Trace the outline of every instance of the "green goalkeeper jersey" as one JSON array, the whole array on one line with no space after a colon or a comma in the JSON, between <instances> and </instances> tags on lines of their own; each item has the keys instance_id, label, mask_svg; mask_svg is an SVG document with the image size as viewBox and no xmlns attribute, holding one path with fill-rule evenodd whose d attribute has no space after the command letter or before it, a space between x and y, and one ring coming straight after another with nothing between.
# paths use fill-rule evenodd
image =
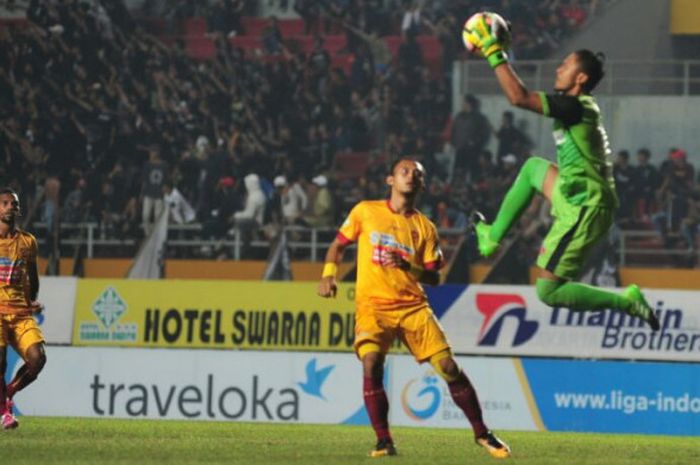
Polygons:
<instances>
[{"instance_id":1,"label":"green goalkeeper jersey","mask_svg":"<svg viewBox=\"0 0 700 465\"><path fill-rule=\"evenodd\" d=\"M573 205L603 208L616 208L618 204L613 175L612 155L607 135L603 126L599 107L592 96L584 95L577 97L541 93L543 115L554 118L553 133L557 149L557 159L560 189L565 199Z\"/></svg>"}]
</instances>

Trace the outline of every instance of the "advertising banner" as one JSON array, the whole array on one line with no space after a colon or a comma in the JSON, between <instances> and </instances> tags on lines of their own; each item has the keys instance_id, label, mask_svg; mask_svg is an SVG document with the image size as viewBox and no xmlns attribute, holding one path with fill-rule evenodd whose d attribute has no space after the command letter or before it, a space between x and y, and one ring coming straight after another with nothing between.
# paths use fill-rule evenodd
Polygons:
<instances>
[{"instance_id":1,"label":"advertising banner","mask_svg":"<svg viewBox=\"0 0 700 465\"><path fill-rule=\"evenodd\" d=\"M390 358L388 395L391 400L390 419L392 424L408 426L420 426L462 428L469 427L469 423L462 411L453 401L447 385L432 369L429 364L418 365L410 356L397 357ZM504 358L456 357L457 361L476 389L486 422L491 428L525 430L536 430L541 428L538 422L534 404L528 403L527 390L520 388L524 379L517 359Z\"/></svg>"},{"instance_id":2,"label":"advertising banner","mask_svg":"<svg viewBox=\"0 0 700 465\"><path fill-rule=\"evenodd\" d=\"M16 397L16 408L24 415L126 418L263 421L310 423L342 423L362 406L362 378L361 365L352 354L322 354L193 350L100 348L84 348L48 346L47 351L48 362L38 381ZM8 372L16 371L22 362L12 357Z\"/></svg>"},{"instance_id":3,"label":"advertising banner","mask_svg":"<svg viewBox=\"0 0 700 465\"><path fill-rule=\"evenodd\" d=\"M578 361L529 359L521 361L526 374L544 425L548 430L563 431L588 431L622 433L645 433L696 436L700 434L700 365L676 363L641 363L598 361Z\"/></svg>"},{"instance_id":4,"label":"advertising banner","mask_svg":"<svg viewBox=\"0 0 700 465\"><path fill-rule=\"evenodd\" d=\"M452 299L446 310L438 314L456 353L463 353L520 356L547 356L586 358L668 360L679 361L700 361L700 308L697 303L700 299L700 292L688 291L644 289L647 299L654 308L661 324L661 331L652 332L646 323L623 312L607 310L582 312L561 308L551 308L538 299L535 288L530 286L497 286L475 285L468 287ZM438 294L446 292L439 288L432 292Z\"/></svg>"},{"instance_id":5,"label":"advertising banner","mask_svg":"<svg viewBox=\"0 0 700 465\"><path fill-rule=\"evenodd\" d=\"M78 281L73 330L74 345L318 351L351 351L354 334L354 286L341 284L337 299L323 299L316 296L316 283L231 282L227 281L148 281L89 279ZM660 331L652 332L644 322L619 311L606 310L582 312L550 307L540 301L532 286L452 286L427 287L430 304L446 331L455 353L512 356L548 356L584 358L700 361L700 309L694 303L700 299L700 291L645 290L648 299L654 307L662 326Z\"/></svg>"},{"instance_id":6,"label":"advertising banner","mask_svg":"<svg viewBox=\"0 0 700 465\"><path fill-rule=\"evenodd\" d=\"M50 344L70 344L72 337L77 278L73 277L47 277L41 276L38 300L44 304L46 310L35 317L40 325L46 342Z\"/></svg>"},{"instance_id":7,"label":"advertising banner","mask_svg":"<svg viewBox=\"0 0 700 465\"><path fill-rule=\"evenodd\" d=\"M47 352L49 362L38 380L15 398L17 410L23 415L113 418L186 419L192 420L346 424L370 425L362 396L362 366L352 354L300 352L142 349L49 346ZM700 367L696 364L643 362L457 357L459 362L477 390L485 419L489 427L501 430L539 430L692 435L700 435ZM390 404L390 424L404 426L425 426L469 429L469 423L453 402L444 382L426 365L419 365L408 355L394 355L387 358L385 384ZM9 351L8 378L19 369L21 362L13 351Z\"/></svg>"},{"instance_id":8,"label":"advertising banner","mask_svg":"<svg viewBox=\"0 0 700 465\"><path fill-rule=\"evenodd\" d=\"M47 355L49 362L39 380L16 397L16 407L23 415L93 417L285 422L294 423L370 424L362 398L362 367L354 355L333 353L190 350L55 347L49 346ZM427 365L418 365L409 355L388 356L385 381L390 404L390 422L394 425L469 428L468 422L452 402L444 381L436 376ZM479 391L485 416L491 427L502 429L535 429L516 369L517 360L473 358L459 360ZM8 372L16 372L21 362L12 355Z\"/></svg>"},{"instance_id":9,"label":"advertising banner","mask_svg":"<svg viewBox=\"0 0 700 465\"><path fill-rule=\"evenodd\" d=\"M228 281L131 280L85 279L78 282L73 339L74 345L81 345L237 349L351 351L354 337L354 286L340 285L336 299L324 299L317 296L315 283L234 282Z\"/></svg>"}]
</instances>

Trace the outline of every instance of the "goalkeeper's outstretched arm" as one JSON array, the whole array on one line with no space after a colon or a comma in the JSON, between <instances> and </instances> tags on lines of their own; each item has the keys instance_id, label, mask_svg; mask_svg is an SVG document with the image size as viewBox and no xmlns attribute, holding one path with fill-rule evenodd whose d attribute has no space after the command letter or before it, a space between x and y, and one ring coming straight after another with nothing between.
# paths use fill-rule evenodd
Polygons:
<instances>
[{"instance_id":1,"label":"goalkeeper's outstretched arm","mask_svg":"<svg viewBox=\"0 0 700 465\"><path fill-rule=\"evenodd\" d=\"M537 92L529 91L522 81L515 72L511 65L507 61L497 66L494 70L499 83L503 91L511 104L518 107L538 113L544 114L541 94Z\"/></svg>"},{"instance_id":2,"label":"goalkeeper's outstretched arm","mask_svg":"<svg viewBox=\"0 0 700 465\"><path fill-rule=\"evenodd\" d=\"M468 31L465 43L469 46L477 47L482 55L494 70L500 85L511 104L521 108L542 114L545 112L541 94L529 91L509 63L506 48L510 32L509 27L504 25L499 29L493 26L504 20L500 16L486 12L472 16L465 25L465 31ZM504 27L508 27L505 34L499 34L498 29L502 32Z\"/></svg>"}]
</instances>

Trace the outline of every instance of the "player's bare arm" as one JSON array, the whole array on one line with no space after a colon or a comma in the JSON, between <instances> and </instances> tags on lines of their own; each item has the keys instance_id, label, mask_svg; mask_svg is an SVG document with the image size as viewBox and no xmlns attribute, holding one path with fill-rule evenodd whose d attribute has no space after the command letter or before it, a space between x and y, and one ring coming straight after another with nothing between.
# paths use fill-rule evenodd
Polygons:
<instances>
[{"instance_id":1,"label":"player's bare arm","mask_svg":"<svg viewBox=\"0 0 700 465\"><path fill-rule=\"evenodd\" d=\"M543 113L543 107L539 93L529 91L510 65L507 52L511 41L510 34L510 24L497 14L488 12L482 12L474 15L468 19L464 26L462 38L467 49L483 56L494 70L500 85L505 94L512 105L538 113Z\"/></svg>"},{"instance_id":2,"label":"player's bare arm","mask_svg":"<svg viewBox=\"0 0 700 465\"><path fill-rule=\"evenodd\" d=\"M44 310L44 306L41 302L37 301L39 286L38 269L36 260L30 260L27 265L27 270L29 289L28 295L29 299L29 310L33 313L40 313Z\"/></svg>"},{"instance_id":3,"label":"player's bare arm","mask_svg":"<svg viewBox=\"0 0 700 465\"><path fill-rule=\"evenodd\" d=\"M319 296L326 298L335 297L337 292L337 287L336 276L337 266L341 261L346 245L335 239L331 244L326 255L323 275L319 283L317 292Z\"/></svg>"},{"instance_id":4,"label":"player's bare arm","mask_svg":"<svg viewBox=\"0 0 700 465\"><path fill-rule=\"evenodd\" d=\"M510 64L505 63L495 68L495 74L504 93L512 105L531 111L542 114L543 108L540 93L529 91Z\"/></svg>"}]
</instances>

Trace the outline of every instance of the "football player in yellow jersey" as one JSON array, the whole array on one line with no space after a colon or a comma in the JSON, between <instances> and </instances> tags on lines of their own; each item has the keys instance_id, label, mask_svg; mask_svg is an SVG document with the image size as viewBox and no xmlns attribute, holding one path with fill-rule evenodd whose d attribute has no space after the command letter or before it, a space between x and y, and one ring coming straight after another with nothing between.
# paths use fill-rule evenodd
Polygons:
<instances>
[{"instance_id":1,"label":"football player in yellow jersey","mask_svg":"<svg viewBox=\"0 0 700 465\"><path fill-rule=\"evenodd\" d=\"M34 236L17 228L15 219L21 214L18 194L10 188L1 188L0 193L0 410L2 429L16 428L18 423L12 411L12 399L15 394L35 380L45 364L44 338L32 314L43 311L43 306L36 300L39 288L39 282L37 268L37 244ZM5 374L7 367L7 345L12 346L25 362L9 384L5 384Z\"/></svg>"},{"instance_id":2,"label":"football player in yellow jersey","mask_svg":"<svg viewBox=\"0 0 700 465\"><path fill-rule=\"evenodd\" d=\"M326 298L335 296L337 289L336 280L337 266L341 261L344 249L351 243L357 242L357 268L355 334L354 348L363 366L363 397L372 426L377 436L376 448L369 453L373 457L395 455L396 451L388 425L388 401L383 384L384 360L391 344L397 337L405 344L419 363L429 362L433 368L447 383L453 400L463 411L471 423L477 444L484 446L493 457L504 458L510 456L510 448L492 433L485 425L475 389L454 358L444 332L429 306L426 295L420 283L438 285L440 280L439 269L442 264L442 254L439 247L437 230L433 223L415 208L417 196L424 188L424 169L420 163L409 159L400 159L392 165L386 180L391 189L390 199L378 201L362 201L355 206L339 230L327 253L322 277L318 287L318 294Z\"/></svg>"}]
</instances>

